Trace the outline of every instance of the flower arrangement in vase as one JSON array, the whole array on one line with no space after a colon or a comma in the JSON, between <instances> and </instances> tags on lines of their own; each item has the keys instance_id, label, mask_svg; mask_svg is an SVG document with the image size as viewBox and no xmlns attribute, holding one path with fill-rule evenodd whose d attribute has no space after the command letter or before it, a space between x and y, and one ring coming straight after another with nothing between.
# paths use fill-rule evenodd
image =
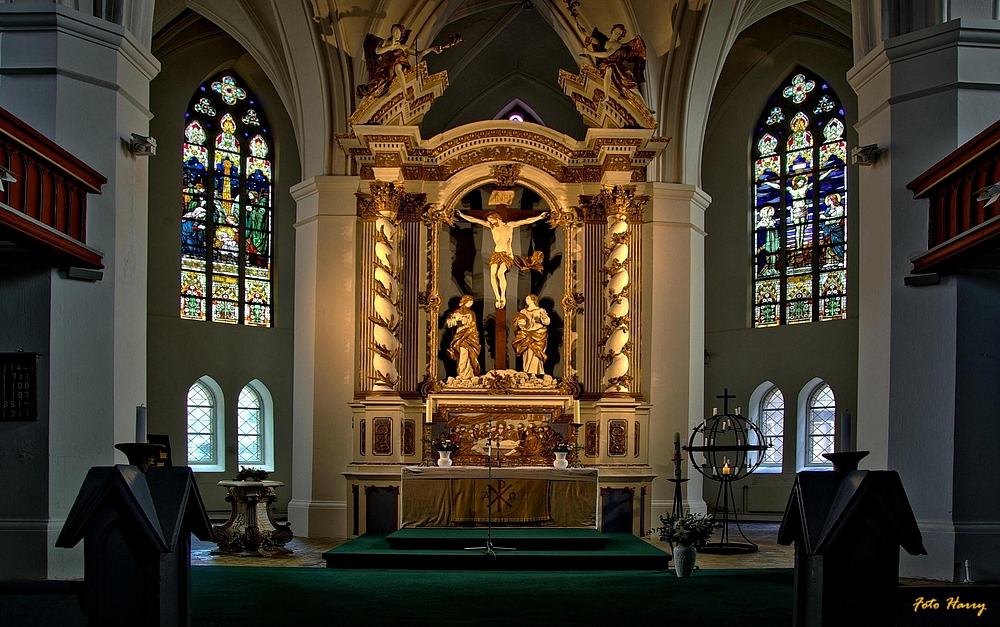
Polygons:
<instances>
[{"instance_id":1,"label":"flower arrangement in vase","mask_svg":"<svg viewBox=\"0 0 1000 627\"><path fill-rule=\"evenodd\" d=\"M451 436L448 432L443 432L437 438L432 441L432 448L439 453L439 457L437 464L441 467L448 467L452 465L451 454L459 448L458 444L454 442Z\"/></svg>"},{"instance_id":2,"label":"flower arrangement in vase","mask_svg":"<svg viewBox=\"0 0 1000 627\"><path fill-rule=\"evenodd\" d=\"M722 523L715 520L712 515L690 514L682 516L659 517L663 526L653 529L650 533L659 533L660 540L668 542L672 547L676 573L678 577L689 577L694 569L697 547L704 547L716 530L722 527Z\"/></svg>"},{"instance_id":3,"label":"flower arrangement in vase","mask_svg":"<svg viewBox=\"0 0 1000 627\"><path fill-rule=\"evenodd\" d=\"M251 467L249 468L242 466L235 479L237 481L263 481L268 477L269 473L264 470Z\"/></svg>"},{"instance_id":4,"label":"flower arrangement in vase","mask_svg":"<svg viewBox=\"0 0 1000 627\"><path fill-rule=\"evenodd\" d=\"M568 467L567 457L575 452L580 447L574 442L568 439L564 439L560 436L556 442L549 447L550 451L554 454L555 458L553 462L553 466L558 469L564 469Z\"/></svg>"}]
</instances>

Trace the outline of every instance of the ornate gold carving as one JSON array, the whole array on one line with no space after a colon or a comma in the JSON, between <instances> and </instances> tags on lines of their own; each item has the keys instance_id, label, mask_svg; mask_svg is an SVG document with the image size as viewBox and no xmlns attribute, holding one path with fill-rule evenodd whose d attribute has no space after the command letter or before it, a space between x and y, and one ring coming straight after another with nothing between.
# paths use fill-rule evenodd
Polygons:
<instances>
[{"instance_id":1,"label":"ornate gold carving","mask_svg":"<svg viewBox=\"0 0 1000 627\"><path fill-rule=\"evenodd\" d=\"M360 456L366 456L366 450L367 446L366 439L366 426L367 424L366 419L361 419L359 423L360 451L359 449Z\"/></svg>"},{"instance_id":2,"label":"ornate gold carving","mask_svg":"<svg viewBox=\"0 0 1000 627\"><path fill-rule=\"evenodd\" d=\"M488 443L492 440L493 463L511 466L547 465L555 458L550 448L562 438L553 425L566 423L567 440L575 443L577 435L576 425L571 424L572 415L563 413L561 405L542 406L528 405L459 405L443 404L439 406L440 414L435 416L435 422L445 422L453 440L458 442L460 448L451 456L456 465L486 465L490 449Z\"/></svg>"},{"instance_id":3,"label":"ornate gold carving","mask_svg":"<svg viewBox=\"0 0 1000 627\"><path fill-rule=\"evenodd\" d=\"M403 429L401 447L403 454L407 456L411 456L415 454L415 432L416 428L415 421L410 419L403 420Z\"/></svg>"},{"instance_id":4,"label":"ornate gold carving","mask_svg":"<svg viewBox=\"0 0 1000 627\"><path fill-rule=\"evenodd\" d=\"M634 437L633 456L638 458L640 453L640 422L635 420L634 425Z\"/></svg>"},{"instance_id":5,"label":"ornate gold carving","mask_svg":"<svg viewBox=\"0 0 1000 627\"><path fill-rule=\"evenodd\" d=\"M373 423L374 428L373 453L376 455L391 455L392 451L392 420L389 418L374 418Z\"/></svg>"},{"instance_id":6,"label":"ornate gold carving","mask_svg":"<svg viewBox=\"0 0 1000 627\"><path fill-rule=\"evenodd\" d=\"M624 420L611 420L608 424L609 437L608 446L608 454L611 456L625 456L627 453L627 443L626 439L627 433L627 422Z\"/></svg>"},{"instance_id":7,"label":"ornate gold carving","mask_svg":"<svg viewBox=\"0 0 1000 627\"><path fill-rule=\"evenodd\" d=\"M636 196L636 186L605 186L599 194L595 196L580 195L579 200L585 223L605 223L609 214L618 215L624 214L626 221L630 224L641 224L643 220L643 212L645 204L648 200L649 196Z\"/></svg>"},{"instance_id":8,"label":"ornate gold carving","mask_svg":"<svg viewBox=\"0 0 1000 627\"><path fill-rule=\"evenodd\" d=\"M514 163L510 164L503 164L491 166L491 174L497 186L502 189L508 189L514 186L520 174L521 164Z\"/></svg>"},{"instance_id":9,"label":"ornate gold carving","mask_svg":"<svg viewBox=\"0 0 1000 627\"><path fill-rule=\"evenodd\" d=\"M570 207L564 208L556 206L551 209L549 213L548 222L552 228L560 227L566 229L572 226L575 226L581 223L580 217L576 207Z\"/></svg>"},{"instance_id":10,"label":"ornate gold carving","mask_svg":"<svg viewBox=\"0 0 1000 627\"><path fill-rule=\"evenodd\" d=\"M597 457L599 449L599 434L598 423L595 421L588 421L585 426L585 439L584 454L588 457Z\"/></svg>"}]
</instances>

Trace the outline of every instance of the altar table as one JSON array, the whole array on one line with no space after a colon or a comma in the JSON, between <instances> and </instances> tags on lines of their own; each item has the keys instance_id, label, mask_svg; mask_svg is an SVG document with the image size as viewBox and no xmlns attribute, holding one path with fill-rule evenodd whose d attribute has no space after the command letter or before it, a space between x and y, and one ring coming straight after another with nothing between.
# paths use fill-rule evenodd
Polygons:
<instances>
[{"instance_id":1,"label":"altar table","mask_svg":"<svg viewBox=\"0 0 1000 627\"><path fill-rule=\"evenodd\" d=\"M487 468L466 466L445 468L408 466L402 469L401 486L401 528L416 527L464 527L485 525L490 518L496 525L596 528L598 484L597 468L507 467L492 468L492 481Z\"/></svg>"}]
</instances>

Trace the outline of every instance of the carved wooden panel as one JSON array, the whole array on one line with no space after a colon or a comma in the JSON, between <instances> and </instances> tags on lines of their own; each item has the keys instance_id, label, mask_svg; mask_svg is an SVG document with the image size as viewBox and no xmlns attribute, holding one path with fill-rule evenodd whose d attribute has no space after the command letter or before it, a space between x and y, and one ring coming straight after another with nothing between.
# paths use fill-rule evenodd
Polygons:
<instances>
[{"instance_id":1,"label":"carved wooden panel","mask_svg":"<svg viewBox=\"0 0 1000 627\"><path fill-rule=\"evenodd\" d=\"M588 421L585 426L585 443L584 454L588 457L597 457L599 449L599 434L598 423L595 421Z\"/></svg>"},{"instance_id":2,"label":"carved wooden panel","mask_svg":"<svg viewBox=\"0 0 1000 627\"><path fill-rule=\"evenodd\" d=\"M401 447L404 455L410 456L415 454L415 421L410 419L403 421L403 429Z\"/></svg>"},{"instance_id":3,"label":"carved wooden panel","mask_svg":"<svg viewBox=\"0 0 1000 627\"><path fill-rule=\"evenodd\" d=\"M366 441L367 437L366 420L361 418L359 426L360 450L360 456L366 456Z\"/></svg>"},{"instance_id":4,"label":"carved wooden panel","mask_svg":"<svg viewBox=\"0 0 1000 627\"><path fill-rule=\"evenodd\" d=\"M623 456L627 455L627 421L623 420L611 420L608 427L609 429L608 454L611 456Z\"/></svg>"},{"instance_id":5,"label":"carved wooden panel","mask_svg":"<svg viewBox=\"0 0 1000 627\"><path fill-rule=\"evenodd\" d=\"M633 529L632 517L633 513L633 501L635 490L631 487L604 487L600 489L602 522L600 530L604 533L632 533Z\"/></svg>"},{"instance_id":6,"label":"carved wooden panel","mask_svg":"<svg viewBox=\"0 0 1000 627\"><path fill-rule=\"evenodd\" d=\"M640 422L635 420L634 427L634 434L633 451L634 457L638 458L640 454Z\"/></svg>"},{"instance_id":7,"label":"carved wooden panel","mask_svg":"<svg viewBox=\"0 0 1000 627\"><path fill-rule=\"evenodd\" d=\"M389 418L375 418L373 421L373 454L378 455L391 455L392 451L392 420Z\"/></svg>"},{"instance_id":8,"label":"carved wooden panel","mask_svg":"<svg viewBox=\"0 0 1000 627\"><path fill-rule=\"evenodd\" d=\"M392 533L398 529L399 486L379 486L372 485L365 486L366 502L366 533L381 534Z\"/></svg>"}]
</instances>

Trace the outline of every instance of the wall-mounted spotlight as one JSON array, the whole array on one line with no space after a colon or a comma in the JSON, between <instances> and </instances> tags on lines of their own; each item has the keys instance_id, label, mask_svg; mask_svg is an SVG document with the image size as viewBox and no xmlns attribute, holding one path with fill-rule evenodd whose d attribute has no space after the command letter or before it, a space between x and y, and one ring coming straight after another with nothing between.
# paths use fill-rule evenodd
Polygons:
<instances>
[{"instance_id":1,"label":"wall-mounted spotlight","mask_svg":"<svg viewBox=\"0 0 1000 627\"><path fill-rule=\"evenodd\" d=\"M870 144L868 145L855 147L851 152L852 162L853 165L860 165L869 166L874 164L879 153L879 148L877 144Z\"/></svg>"},{"instance_id":2,"label":"wall-mounted spotlight","mask_svg":"<svg viewBox=\"0 0 1000 627\"><path fill-rule=\"evenodd\" d=\"M156 154L156 141L153 137L140 135L133 133L129 142L129 147L134 156L140 157L153 156Z\"/></svg>"},{"instance_id":3,"label":"wall-mounted spotlight","mask_svg":"<svg viewBox=\"0 0 1000 627\"><path fill-rule=\"evenodd\" d=\"M13 172L6 167L0 166L0 192L6 191L4 183L16 183L17 179Z\"/></svg>"}]
</instances>

